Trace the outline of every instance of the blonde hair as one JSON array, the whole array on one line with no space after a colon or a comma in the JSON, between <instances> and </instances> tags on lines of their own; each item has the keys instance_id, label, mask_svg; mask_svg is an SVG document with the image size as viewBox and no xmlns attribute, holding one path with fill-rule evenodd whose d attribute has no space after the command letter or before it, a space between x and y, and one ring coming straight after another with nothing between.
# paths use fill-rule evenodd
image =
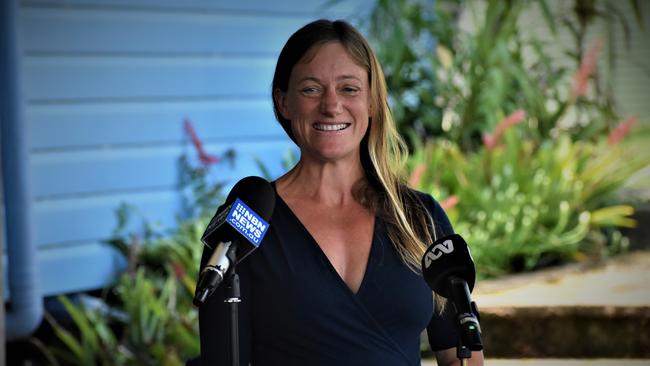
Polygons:
<instances>
[{"instance_id":1,"label":"blonde hair","mask_svg":"<svg viewBox=\"0 0 650 366\"><path fill-rule=\"evenodd\" d=\"M367 182L355 188L355 196L360 202L380 216L385 223L387 234L404 263L416 272L421 272L421 259L428 244L435 240L435 230L432 218L415 193L407 187L404 172L404 164L408 154L404 143L396 129L387 100L388 95L384 75L378 60L368 43L360 33L346 21L317 20L304 26L291 36L282 50L277 63L272 86L272 93L276 90L287 92L290 75L293 68L309 51L329 42L339 42L359 65L366 68L369 76L371 117L368 130L362 142L361 153L361 162L366 173ZM290 138L295 141L289 120L282 117L274 98L274 109L276 117Z\"/></svg>"}]
</instances>

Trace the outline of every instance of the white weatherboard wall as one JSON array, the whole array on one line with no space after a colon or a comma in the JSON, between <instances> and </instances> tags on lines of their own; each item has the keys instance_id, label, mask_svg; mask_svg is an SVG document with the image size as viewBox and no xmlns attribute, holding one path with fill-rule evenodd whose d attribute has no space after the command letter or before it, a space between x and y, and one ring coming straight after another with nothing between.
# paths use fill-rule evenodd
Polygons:
<instances>
[{"instance_id":1,"label":"white weatherboard wall","mask_svg":"<svg viewBox=\"0 0 650 366\"><path fill-rule=\"evenodd\" d=\"M115 210L121 202L133 204L150 220L173 226L180 207L177 160L181 154L195 155L183 128L183 120L190 119L209 153L219 155L233 148L237 157L235 167L217 166L217 175L232 184L245 175L261 175L253 158L260 158L275 176L282 173L281 158L293 145L274 119L270 97L270 85L277 55L289 35L307 22L322 17L358 20L357 16L370 8L374 0L341 1L328 6L328 0L238 1L200 0L36 0L20 2L19 32L23 51L22 66L30 149L35 234L44 296L104 287L120 268L120 258L103 243L117 224Z\"/></svg>"},{"instance_id":2,"label":"white weatherboard wall","mask_svg":"<svg viewBox=\"0 0 650 366\"><path fill-rule=\"evenodd\" d=\"M650 92L650 1L639 1L639 14L643 20L643 25L639 25L631 1L603 0L596 3L602 9L606 4L621 12L611 15L611 22L604 21L605 14L599 15L589 27L584 46L585 51L591 46L595 39L599 38L605 43L599 54L598 71L603 79L611 81L612 91L620 113L624 116L638 116L640 123L650 124L650 104L648 100ZM545 52L559 65L566 67L572 72L576 70L576 64L564 54L568 51L575 52L576 46L573 37L565 26L558 25L558 33L555 37L547 27L539 3L533 2L518 20L525 37L532 36L546 42ZM475 19L483 20L486 2L470 1L466 5L460 25L463 29L471 30L475 28ZM576 0L546 0L549 10L556 21L572 14ZM629 30L629 38L626 38L620 17L624 18ZM608 52L613 52L612 65L609 69ZM603 81L603 87L607 86Z\"/></svg>"}]
</instances>

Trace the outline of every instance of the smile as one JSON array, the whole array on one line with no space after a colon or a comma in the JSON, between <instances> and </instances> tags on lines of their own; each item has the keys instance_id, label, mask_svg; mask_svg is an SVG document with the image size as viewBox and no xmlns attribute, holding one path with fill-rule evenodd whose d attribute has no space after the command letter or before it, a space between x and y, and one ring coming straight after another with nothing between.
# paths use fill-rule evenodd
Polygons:
<instances>
[{"instance_id":1,"label":"smile","mask_svg":"<svg viewBox=\"0 0 650 366\"><path fill-rule=\"evenodd\" d=\"M352 124L348 123L332 124L317 123L313 123L313 128L320 131L339 131L343 130L347 128Z\"/></svg>"}]
</instances>

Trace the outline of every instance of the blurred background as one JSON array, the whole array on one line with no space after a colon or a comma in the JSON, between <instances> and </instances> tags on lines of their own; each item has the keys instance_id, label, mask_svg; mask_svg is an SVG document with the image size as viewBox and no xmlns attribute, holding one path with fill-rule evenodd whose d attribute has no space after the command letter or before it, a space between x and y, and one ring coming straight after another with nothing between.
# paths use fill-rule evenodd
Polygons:
<instances>
[{"instance_id":1,"label":"blurred background","mask_svg":"<svg viewBox=\"0 0 650 366\"><path fill-rule=\"evenodd\" d=\"M4 0L0 17L0 135L1 139L0 240L3 256L1 271L5 307L0 317L6 364L178 365L199 354L197 314L191 303L202 248L199 239L211 215L234 183L248 174L274 179L295 164L298 152L273 117L270 87L276 59L288 36L314 18L345 18L362 30L374 47L386 72L392 112L411 153L405 172L411 186L434 195L445 208L455 228L471 245L485 301L484 334L487 357L650 358L650 311L648 239L650 184L650 29L650 4L646 1L582 0L474 0L227 1L207 0ZM535 294L552 300L558 291L609 294L589 281L563 279L602 268L635 269L614 288L634 289L634 303L576 298L571 302L525 301ZM547 348L537 348L517 335L525 324L554 324L545 332L529 334L546 339ZM524 283L559 284L570 289L506 293L520 287Z\"/></svg>"}]
</instances>

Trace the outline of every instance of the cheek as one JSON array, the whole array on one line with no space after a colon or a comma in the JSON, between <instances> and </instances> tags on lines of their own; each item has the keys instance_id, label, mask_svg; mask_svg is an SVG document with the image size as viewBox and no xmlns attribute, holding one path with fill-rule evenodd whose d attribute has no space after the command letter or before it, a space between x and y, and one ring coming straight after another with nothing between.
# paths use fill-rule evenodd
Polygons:
<instances>
[{"instance_id":1,"label":"cheek","mask_svg":"<svg viewBox=\"0 0 650 366\"><path fill-rule=\"evenodd\" d=\"M355 107L355 114L359 120L363 121L363 123L367 125L370 118L372 118L368 105L364 103L360 103L360 105L356 106Z\"/></svg>"},{"instance_id":2,"label":"cheek","mask_svg":"<svg viewBox=\"0 0 650 366\"><path fill-rule=\"evenodd\" d=\"M304 141L306 136L311 128L310 124L303 118L298 117L291 120L291 128L297 142L301 145Z\"/></svg>"},{"instance_id":3,"label":"cheek","mask_svg":"<svg viewBox=\"0 0 650 366\"><path fill-rule=\"evenodd\" d=\"M311 101L307 100L300 100L294 97L287 103L287 108L292 120L304 119L314 112L317 107L317 104Z\"/></svg>"},{"instance_id":4,"label":"cheek","mask_svg":"<svg viewBox=\"0 0 650 366\"><path fill-rule=\"evenodd\" d=\"M362 132L363 132L362 135L365 136L369 134L371 127L370 121L367 118L366 121L364 124Z\"/></svg>"}]
</instances>

